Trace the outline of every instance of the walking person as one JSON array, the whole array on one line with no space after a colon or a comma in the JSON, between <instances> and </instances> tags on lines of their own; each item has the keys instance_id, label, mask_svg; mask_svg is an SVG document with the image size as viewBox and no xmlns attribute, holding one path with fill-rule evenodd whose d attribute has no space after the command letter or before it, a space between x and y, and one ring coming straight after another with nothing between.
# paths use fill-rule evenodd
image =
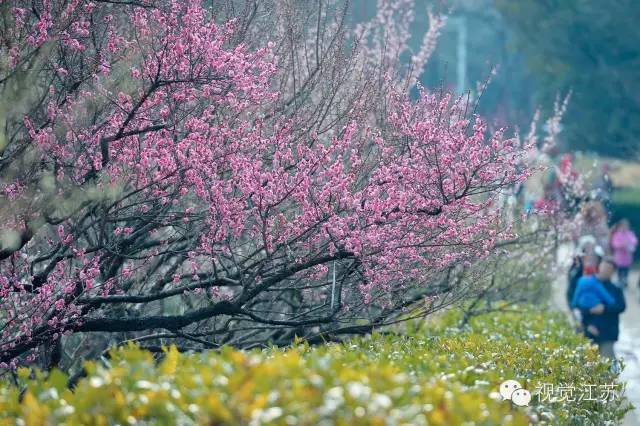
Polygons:
<instances>
[{"instance_id":1,"label":"walking person","mask_svg":"<svg viewBox=\"0 0 640 426\"><path fill-rule=\"evenodd\" d=\"M593 198L601 202L607 216L607 220L610 220L612 195L613 195L614 185L610 175L611 168L608 164L604 164L600 175L594 183Z\"/></svg>"},{"instance_id":2,"label":"walking person","mask_svg":"<svg viewBox=\"0 0 640 426\"><path fill-rule=\"evenodd\" d=\"M629 271L633 262L634 254L638 244L638 240L634 232L631 229L628 219L623 219L614 225L611 233L610 244L618 272L618 279L623 289L626 288L628 284Z\"/></svg>"},{"instance_id":3,"label":"walking person","mask_svg":"<svg viewBox=\"0 0 640 426\"><path fill-rule=\"evenodd\" d=\"M606 210L601 202L595 200L583 204L581 210L579 220L581 223L580 235L590 235L594 237L596 241L596 244L606 249L608 247L609 239L609 230Z\"/></svg>"},{"instance_id":4,"label":"walking person","mask_svg":"<svg viewBox=\"0 0 640 426\"><path fill-rule=\"evenodd\" d=\"M595 238L591 236L585 236L580 239L577 245L575 254L573 256L571 265L568 271L566 296L569 307L571 307L578 280L585 275L591 275L597 271L597 266L604 255L604 250L595 244Z\"/></svg>"},{"instance_id":5,"label":"walking person","mask_svg":"<svg viewBox=\"0 0 640 426\"><path fill-rule=\"evenodd\" d=\"M597 244L595 237L591 235L584 235L578 240L577 247L577 255L580 259L579 263L574 260L572 267L573 273L578 276L574 277L576 284L578 279L582 276L592 275L596 273L601 259L605 256L605 251L601 246ZM581 273L577 274L577 269L578 263L582 268ZM571 296L570 301L572 300L573 296Z\"/></svg>"},{"instance_id":6,"label":"walking person","mask_svg":"<svg viewBox=\"0 0 640 426\"><path fill-rule=\"evenodd\" d=\"M578 281L583 275L584 255L583 251L579 250L577 254L573 258L572 263L569 269L568 274L568 283L566 296L568 305L571 306L577 285Z\"/></svg>"},{"instance_id":7,"label":"walking person","mask_svg":"<svg viewBox=\"0 0 640 426\"><path fill-rule=\"evenodd\" d=\"M610 257L604 257L599 265L598 271L595 275L583 277L578 282L572 303L572 307L578 310L584 332L587 337L597 344L601 355L606 358L615 359L614 344L619 338L619 329L620 315L626 308L625 298L622 289L612 282L616 269L615 261Z\"/></svg>"}]
</instances>

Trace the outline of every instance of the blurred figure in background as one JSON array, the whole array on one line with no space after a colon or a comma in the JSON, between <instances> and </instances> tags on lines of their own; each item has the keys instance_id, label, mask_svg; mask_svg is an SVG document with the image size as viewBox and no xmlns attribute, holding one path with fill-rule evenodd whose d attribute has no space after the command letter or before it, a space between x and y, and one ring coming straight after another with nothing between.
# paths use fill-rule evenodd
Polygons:
<instances>
[{"instance_id":1,"label":"blurred figure in background","mask_svg":"<svg viewBox=\"0 0 640 426\"><path fill-rule=\"evenodd\" d=\"M568 272L568 282L566 295L567 301L571 315L578 331L582 331L582 315L579 309L574 309L574 298L579 281L584 277L588 277L595 274L604 255L604 250L595 244L595 238L589 235L581 238L578 243L575 254Z\"/></svg>"},{"instance_id":2,"label":"blurred figure in background","mask_svg":"<svg viewBox=\"0 0 640 426\"><path fill-rule=\"evenodd\" d=\"M610 175L610 167L608 164L604 164L600 175L594 183L594 198L602 203L608 220L609 220L610 208L613 192L614 187Z\"/></svg>"},{"instance_id":3,"label":"blurred figure in background","mask_svg":"<svg viewBox=\"0 0 640 426\"><path fill-rule=\"evenodd\" d=\"M568 283L566 295L568 305L571 311L572 305L571 307L578 280L583 276L583 272L584 258L585 254L582 248L578 248L576 255L573 257L571 265L568 272Z\"/></svg>"},{"instance_id":4,"label":"blurred figure in background","mask_svg":"<svg viewBox=\"0 0 640 426\"><path fill-rule=\"evenodd\" d=\"M593 200L588 202L583 203L577 218L579 222L578 233L577 237L592 236L595 238L595 244L603 248L609 248L609 232L607 214L603 204L599 201Z\"/></svg>"},{"instance_id":5,"label":"blurred figure in background","mask_svg":"<svg viewBox=\"0 0 640 426\"><path fill-rule=\"evenodd\" d=\"M604 250L595 244L595 238L591 236L584 236L579 241L570 267L568 273L568 283L566 296L568 304L571 305L577 285L578 280L585 275L591 275L596 272L600 260L604 255Z\"/></svg>"},{"instance_id":6,"label":"blurred figure in background","mask_svg":"<svg viewBox=\"0 0 640 426\"><path fill-rule=\"evenodd\" d=\"M574 261L570 270L573 270L577 280L582 276L587 276L595 274L598 270L598 266L601 260L605 255L605 251L602 246L598 245L595 237L591 235L583 235L578 241L577 246L576 257L579 258L579 261L574 258Z\"/></svg>"},{"instance_id":7,"label":"blurred figure in background","mask_svg":"<svg viewBox=\"0 0 640 426\"><path fill-rule=\"evenodd\" d=\"M613 257L618 271L618 278L623 289L628 286L628 277L630 268L633 263L634 253L637 247L638 241L636 235L630 228L630 222L626 219L622 219L612 227L610 241L610 245L613 253Z\"/></svg>"}]
</instances>

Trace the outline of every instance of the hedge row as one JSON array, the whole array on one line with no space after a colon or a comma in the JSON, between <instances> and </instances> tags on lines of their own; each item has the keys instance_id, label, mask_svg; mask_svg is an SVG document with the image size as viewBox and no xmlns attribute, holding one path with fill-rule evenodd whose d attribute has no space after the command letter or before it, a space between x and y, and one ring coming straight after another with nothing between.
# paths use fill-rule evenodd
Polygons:
<instances>
[{"instance_id":1,"label":"hedge row","mask_svg":"<svg viewBox=\"0 0 640 426\"><path fill-rule=\"evenodd\" d=\"M67 389L68 376L57 370L48 375L23 369L18 372L19 385L4 384L0 389L0 424L51 425L192 425L280 424L327 425L443 425L470 424L487 425L506 424L521 425L537 422L560 424L601 424L622 419L627 402L621 397L606 401L564 401L556 396L554 401L542 401L541 395L534 395L529 407L517 407L502 399L497 392L501 381L514 378L533 393L545 383L580 386L584 384L603 385L614 383L616 378L587 341L575 334L561 314L537 312L533 307L521 307L518 311L477 317L461 330L455 327L461 317L453 310L426 325L411 324L403 329L404 334L378 334L365 338L355 338L346 343L310 347L302 343L293 348L246 352L225 348L218 352L186 354L169 347L159 363L150 353L133 346L112 350L108 364L92 362L86 364L87 376L79 381L74 391Z\"/></svg>"}]
</instances>

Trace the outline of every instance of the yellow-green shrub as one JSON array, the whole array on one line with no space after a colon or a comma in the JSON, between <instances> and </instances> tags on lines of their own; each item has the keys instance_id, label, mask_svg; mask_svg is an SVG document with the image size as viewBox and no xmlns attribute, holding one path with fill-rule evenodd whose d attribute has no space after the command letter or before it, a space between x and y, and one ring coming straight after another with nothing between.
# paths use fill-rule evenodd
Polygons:
<instances>
[{"instance_id":1,"label":"yellow-green shrub","mask_svg":"<svg viewBox=\"0 0 640 426\"><path fill-rule=\"evenodd\" d=\"M132 346L112 350L109 367L93 362L86 363L87 377L80 380L74 391L67 390L67 376L56 370L46 377L40 372L19 371L21 386L4 385L0 390L0 424L52 425L179 424L302 424L353 425L418 424L451 425L471 422L482 425L507 424L526 424L537 419L557 423L596 424L621 418L625 411L622 398L608 404L586 401L541 405L533 398L530 407L517 407L495 395L499 385L505 379L516 379L532 391L541 383L611 383L615 378L590 345L572 332L560 314L538 314L528 307L521 313L493 314L475 318L463 331L450 327L458 321L458 314L452 311L429 326L413 325L405 336L376 334L367 338L355 338L346 343L311 347L301 344L294 348L244 352L229 348L202 354L181 354L174 348L168 349L162 361L157 364L151 354ZM19 392L26 388L21 401Z\"/></svg>"}]
</instances>

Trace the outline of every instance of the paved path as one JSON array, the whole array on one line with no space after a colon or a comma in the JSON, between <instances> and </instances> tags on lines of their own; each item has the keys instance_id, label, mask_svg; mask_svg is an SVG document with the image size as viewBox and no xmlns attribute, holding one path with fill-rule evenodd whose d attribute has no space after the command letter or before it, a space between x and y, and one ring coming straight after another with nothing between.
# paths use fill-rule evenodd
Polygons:
<instances>
[{"instance_id":1,"label":"paved path","mask_svg":"<svg viewBox=\"0 0 640 426\"><path fill-rule=\"evenodd\" d=\"M639 273L635 272L631 274L630 286L626 293L627 310L622 314L621 321L620 337L615 346L616 355L624 359L625 367L620 378L627 383L626 395L636 408L625 417L624 425L640 425L640 306L639 302L640 294L637 287Z\"/></svg>"},{"instance_id":2,"label":"paved path","mask_svg":"<svg viewBox=\"0 0 640 426\"><path fill-rule=\"evenodd\" d=\"M620 334L619 340L615 346L616 355L624 360L625 366L621 379L627 383L626 395L636 408L625 417L624 426L635 426L640 425L640 301L640 293L638 286L640 271L635 270L630 273L630 284L625 294L627 307L626 311L621 315ZM566 292L566 279L564 275L554 284L553 299L553 304L561 310L568 312L565 296ZM567 259L567 248L560 248L558 255L560 259Z\"/></svg>"}]
</instances>

